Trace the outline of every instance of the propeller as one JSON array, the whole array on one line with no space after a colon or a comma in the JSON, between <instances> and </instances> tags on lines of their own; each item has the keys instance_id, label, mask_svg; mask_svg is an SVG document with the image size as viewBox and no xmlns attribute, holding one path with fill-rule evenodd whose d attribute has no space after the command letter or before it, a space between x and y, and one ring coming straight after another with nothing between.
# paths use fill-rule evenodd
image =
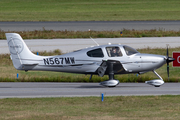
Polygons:
<instances>
[{"instance_id":1,"label":"propeller","mask_svg":"<svg viewBox=\"0 0 180 120\"><path fill-rule=\"evenodd\" d=\"M168 46L170 45L167 45L167 54L166 58L167 68L168 79L169 81L169 63L175 60L174 58L170 57L169 56Z\"/></svg>"}]
</instances>

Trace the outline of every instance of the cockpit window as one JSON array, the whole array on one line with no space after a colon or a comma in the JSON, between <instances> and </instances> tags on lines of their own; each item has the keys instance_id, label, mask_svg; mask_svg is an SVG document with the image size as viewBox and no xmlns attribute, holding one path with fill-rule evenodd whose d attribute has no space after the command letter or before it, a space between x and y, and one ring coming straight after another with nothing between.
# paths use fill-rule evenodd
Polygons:
<instances>
[{"instance_id":1,"label":"cockpit window","mask_svg":"<svg viewBox=\"0 0 180 120\"><path fill-rule=\"evenodd\" d=\"M138 53L140 53L138 51L128 46L123 46L123 47L125 51L128 56Z\"/></svg>"},{"instance_id":2,"label":"cockpit window","mask_svg":"<svg viewBox=\"0 0 180 120\"><path fill-rule=\"evenodd\" d=\"M90 57L104 57L104 55L101 48L97 48L99 49L95 49L87 52L87 55Z\"/></svg>"},{"instance_id":3,"label":"cockpit window","mask_svg":"<svg viewBox=\"0 0 180 120\"><path fill-rule=\"evenodd\" d=\"M121 49L120 51L119 47L115 46L116 47L112 46L114 47L106 47L106 50L109 57L118 57L122 56Z\"/></svg>"}]
</instances>

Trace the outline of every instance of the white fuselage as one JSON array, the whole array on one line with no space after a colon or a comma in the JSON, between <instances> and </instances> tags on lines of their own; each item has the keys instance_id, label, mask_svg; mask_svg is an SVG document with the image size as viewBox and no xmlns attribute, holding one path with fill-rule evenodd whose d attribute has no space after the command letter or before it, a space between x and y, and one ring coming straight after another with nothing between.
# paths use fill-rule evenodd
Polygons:
<instances>
[{"instance_id":1,"label":"white fuselage","mask_svg":"<svg viewBox=\"0 0 180 120\"><path fill-rule=\"evenodd\" d=\"M23 61L30 63L33 62L38 64L35 66L24 66L24 69L20 69L23 70L35 70L54 71L62 72L81 73L87 74L90 73L95 73L96 71L100 66L103 60L115 60L120 62L124 68L126 72L124 73L142 73L154 70L160 67L164 64L166 63L165 56L149 54L145 54L137 53L131 55L127 55L123 47L123 45L102 45L104 46L99 46L88 48L73 52L62 55L52 56L37 56L33 59L23 59L22 57L22 63L24 63ZM109 57L107 52L106 49L108 47L113 47L115 46L119 47L122 53L122 56L114 57ZM98 57L91 57L87 55L87 52L98 48L102 49L103 55L104 56ZM122 74L120 73L114 73L117 74Z\"/></svg>"}]
</instances>

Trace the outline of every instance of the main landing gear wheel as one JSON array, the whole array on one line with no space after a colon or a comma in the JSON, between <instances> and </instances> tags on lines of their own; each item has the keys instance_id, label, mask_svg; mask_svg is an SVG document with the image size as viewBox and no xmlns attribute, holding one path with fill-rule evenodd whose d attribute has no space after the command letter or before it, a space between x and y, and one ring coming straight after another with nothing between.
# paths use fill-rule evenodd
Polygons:
<instances>
[{"instance_id":1,"label":"main landing gear wheel","mask_svg":"<svg viewBox=\"0 0 180 120\"><path fill-rule=\"evenodd\" d=\"M101 82L100 81L100 85L102 85L108 87L115 87L119 84L119 80L115 80L114 77L113 64L117 62L109 60L108 62L107 60L107 64L109 69L109 80L108 80Z\"/></svg>"}]
</instances>

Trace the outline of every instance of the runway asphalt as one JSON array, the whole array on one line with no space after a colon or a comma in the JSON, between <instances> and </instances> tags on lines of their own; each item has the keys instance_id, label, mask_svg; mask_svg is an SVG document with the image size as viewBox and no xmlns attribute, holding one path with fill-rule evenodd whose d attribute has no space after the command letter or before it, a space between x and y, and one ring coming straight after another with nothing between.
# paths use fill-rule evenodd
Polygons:
<instances>
[{"instance_id":1,"label":"runway asphalt","mask_svg":"<svg viewBox=\"0 0 180 120\"><path fill-rule=\"evenodd\" d=\"M113 88L110 88L101 86L97 83L42 83L17 83L13 83L9 82L11 83L0 83L0 98L29 98L50 97L81 97L94 96L98 96L100 97L102 93L103 93L105 97L108 96L129 96L134 95L132 96L152 95L180 95L180 83L166 83L160 87L156 87L148 85L144 83L120 83L117 87Z\"/></svg>"},{"instance_id":2,"label":"runway asphalt","mask_svg":"<svg viewBox=\"0 0 180 120\"><path fill-rule=\"evenodd\" d=\"M133 30L131 29L140 30L149 30L154 29L159 30L170 30L179 31L180 29L180 21L73 21L71 22L0 22L0 30L7 31L24 31L43 30L43 29L50 30L58 30L62 31L66 30L71 31L88 31L90 28L90 30L101 31L115 31L125 29Z\"/></svg>"}]
</instances>

